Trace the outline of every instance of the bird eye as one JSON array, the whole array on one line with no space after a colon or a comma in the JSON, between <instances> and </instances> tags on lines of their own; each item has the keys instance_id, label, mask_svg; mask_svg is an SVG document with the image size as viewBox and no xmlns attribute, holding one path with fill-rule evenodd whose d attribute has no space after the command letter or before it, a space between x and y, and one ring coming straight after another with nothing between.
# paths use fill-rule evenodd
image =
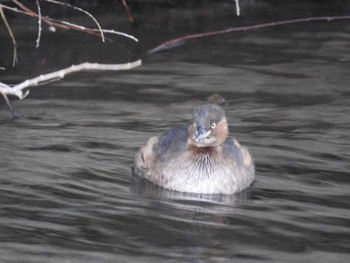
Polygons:
<instances>
[{"instance_id":1,"label":"bird eye","mask_svg":"<svg viewBox=\"0 0 350 263\"><path fill-rule=\"evenodd\" d=\"M216 128L216 123L212 123L211 127L212 129Z\"/></svg>"}]
</instances>

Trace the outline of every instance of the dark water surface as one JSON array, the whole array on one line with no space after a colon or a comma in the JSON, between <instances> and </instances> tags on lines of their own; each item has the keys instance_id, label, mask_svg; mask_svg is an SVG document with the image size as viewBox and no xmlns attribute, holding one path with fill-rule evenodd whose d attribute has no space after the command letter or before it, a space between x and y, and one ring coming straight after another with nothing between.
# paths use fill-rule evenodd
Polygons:
<instances>
[{"instance_id":1,"label":"dark water surface","mask_svg":"<svg viewBox=\"0 0 350 263\"><path fill-rule=\"evenodd\" d=\"M348 262L350 257L350 176L350 77L350 23L344 22L314 23L222 37L193 42L172 52L145 57L143 66L130 72L110 73L84 73L41 87L33 88L29 98L13 104L18 111L30 116L24 120L10 121L8 111L3 103L0 108L0 262L11 262L237 262ZM230 124L230 133L249 148L255 160L257 180L252 188L236 196L202 196L176 193L163 190L132 178L131 169L135 151L150 137L191 120L193 107L214 92L219 92L226 100L225 108ZM20 82L27 74L1 72L3 82Z\"/></svg>"}]
</instances>

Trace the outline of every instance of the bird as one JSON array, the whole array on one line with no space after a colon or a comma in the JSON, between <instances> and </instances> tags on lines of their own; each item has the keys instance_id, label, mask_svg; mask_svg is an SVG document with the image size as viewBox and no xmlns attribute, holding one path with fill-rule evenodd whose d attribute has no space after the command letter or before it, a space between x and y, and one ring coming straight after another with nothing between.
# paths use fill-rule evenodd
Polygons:
<instances>
[{"instance_id":1,"label":"bird","mask_svg":"<svg viewBox=\"0 0 350 263\"><path fill-rule=\"evenodd\" d=\"M189 125L183 125L174 128L160 136L156 136L152 137L136 152L133 167L133 174L149 181L157 185L166 189L181 192L200 194L236 194L247 188L253 183L255 175L255 165L252 157L247 148L239 143L235 138L229 138L228 122L223 108L215 104L211 103L197 106L194 110L192 123Z\"/></svg>"}]
</instances>

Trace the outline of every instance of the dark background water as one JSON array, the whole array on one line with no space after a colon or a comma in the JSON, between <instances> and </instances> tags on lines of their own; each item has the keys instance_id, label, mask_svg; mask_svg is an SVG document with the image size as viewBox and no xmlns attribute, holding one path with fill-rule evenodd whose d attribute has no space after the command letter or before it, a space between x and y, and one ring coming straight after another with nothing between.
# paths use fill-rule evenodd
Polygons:
<instances>
[{"instance_id":1,"label":"dark background water","mask_svg":"<svg viewBox=\"0 0 350 263\"><path fill-rule=\"evenodd\" d=\"M16 15L9 18L19 45L19 63L14 69L10 68L12 47L5 30L1 25L1 65L7 69L0 72L1 82L9 84L81 62L121 63L142 58L143 66L127 72L80 73L43 86L31 88L31 94L25 100L13 102L14 108L29 118L13 121L4 103L0 104L0 262L7 262L291 262L348 262L350 247L349 179L350 157L349 150L350 128L349 105L350 46L349 21L303 23L194 40L165 53L147 55L146 51L167 40L187 34L285 19L322 15L349 15L349 4L342 1L241 1L241 17L236 18L233 1L176 3L172 1L150 2L128 1L136 23L130 25L122 6L113 2L88 6L104 27L129 32L140 39L138 44L120 37L115 39L117 44L103 44L95 38L76 32L59 31L52 33L44 26L40 49L35 49L37 20ZM257 181L251 189L234 196L201 196L169 192L133 178L131 168L136 150L151 136L159 134L177 125L191 122L193 107L215 91L226 99L225 111L230 122L230 133L250 148L256 164ZM68 11L47 8L50 15L91 25L87 18Z\"/></svg>"}]
</instances>

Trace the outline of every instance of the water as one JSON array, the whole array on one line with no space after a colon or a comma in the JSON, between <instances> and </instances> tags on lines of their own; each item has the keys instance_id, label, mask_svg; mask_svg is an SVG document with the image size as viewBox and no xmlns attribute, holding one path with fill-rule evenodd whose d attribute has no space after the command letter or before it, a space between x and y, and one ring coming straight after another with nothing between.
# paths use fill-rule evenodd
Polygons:
<instances>
[{"instance_id":1,"label":"water","mask_svg":"<svg viewBox=\"0 0 350 263\"><path fill-rule=\"evenodd\" d=\"M0 262L258 262L348 262L350 249L349 176L350 161L349 146L350 132L349 101L350 67L349 26L347 22L332 23L317 23L242 34L188 43L174 52L145 57L143 66L130 72L112 73L84 73L41 87L34 88L27 99L14 103L16 110L27 115L27 119L11 122L6 107L2 104L0 110ZM230 123L230 134L249 147L255 160L257 180L251 189L234 196L202 196L166 191L130 176L135 151L151 136L159 134L177 125L190 122L193 108L213 92L219 92L226 100L225 110ZM2 73L2 81L19 82L29 74L29 69L22 74Z\"/></svg>"}]
</instances>

